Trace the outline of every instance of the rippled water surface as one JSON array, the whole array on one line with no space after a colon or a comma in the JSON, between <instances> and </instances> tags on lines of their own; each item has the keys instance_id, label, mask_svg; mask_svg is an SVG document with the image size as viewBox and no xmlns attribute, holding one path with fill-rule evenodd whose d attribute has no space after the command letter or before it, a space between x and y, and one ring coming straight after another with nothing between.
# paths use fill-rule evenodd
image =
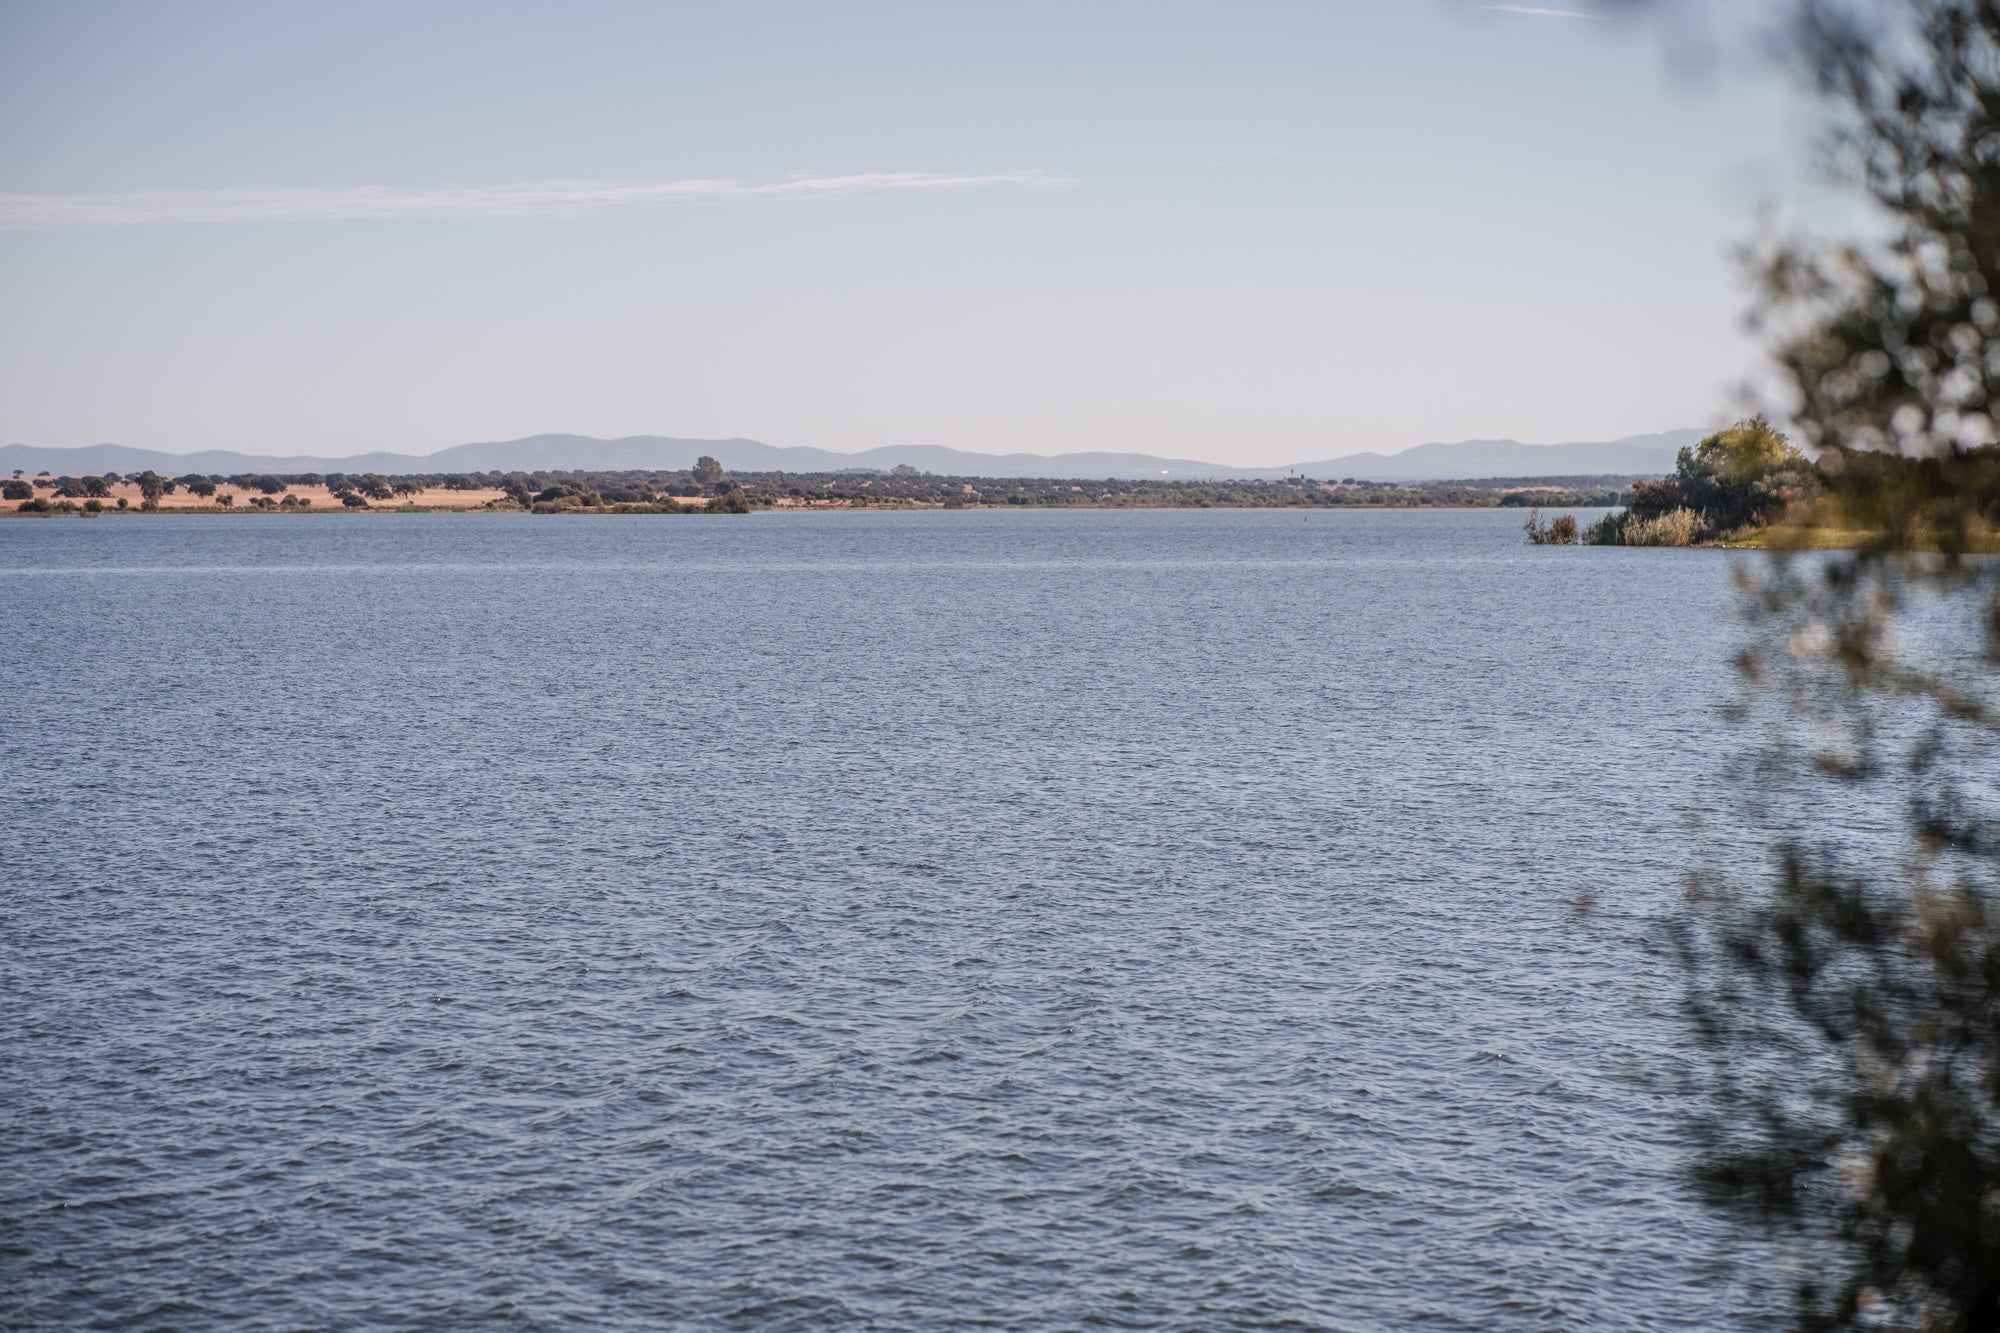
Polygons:
<instances>
[{"instance_id":1,"label":"rippled water surface","mask_svg":"<svg viewBox=\"0 0 2000 1333\"><path fill-rule=\"evenodd\" d=\"M1655 933L1728 736L1729 561L1719 553L1527 548L1508 512L768 514L747 519L353 515L0 522L0 790L10 845L0 872L0 1325L27 1327L973 1328L1702 1329L1752 1324L1712 1265L1727 1239L1679 1184L1674 970Z\"/></svg>"}]
</instances>

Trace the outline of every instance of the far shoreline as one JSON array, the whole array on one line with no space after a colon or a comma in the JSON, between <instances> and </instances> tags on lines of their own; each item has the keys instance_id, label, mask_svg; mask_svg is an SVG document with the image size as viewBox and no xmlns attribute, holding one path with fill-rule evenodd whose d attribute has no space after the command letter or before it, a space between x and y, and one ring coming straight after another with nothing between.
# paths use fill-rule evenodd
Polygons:
<instances>
[{"instance_id":1,"label":"far shoreline","mask_svg":"<svg viewBox=\"0 0 2000 1333\"><path fill-rule=\"evenodd\" d=\"M1173 489L1095 494L1068 483L1058 495L1010 491L1007 498L966 497L930 498L774 494L753 484L753 489L723 491L740 496L748 512L796 513L831 512L1200 509L1343 510L1459 510L1504 509L1525 514L1531 506L1580 510L1617 508L1610 494L1564 495L1534 484L1465 486L1351 487L1334 504L1288 487L1233 488L1221 494ZM196 495L180 485L148 507L136 481L107 482L97 497L57 497L47 486L48 478L20 479L37 488L32 499L0 503L0 518L280 514L535 513L539 515L669 515L703 513L722 496L714 492L678 494L663 491L649 501L588 504L578 495L553 504L521 504L517 495L497 487L423 487L413 493L356 504L324 484L288 484L273 494L241 486L220 486L214 496Z\"/></svg>"}]
</instances>

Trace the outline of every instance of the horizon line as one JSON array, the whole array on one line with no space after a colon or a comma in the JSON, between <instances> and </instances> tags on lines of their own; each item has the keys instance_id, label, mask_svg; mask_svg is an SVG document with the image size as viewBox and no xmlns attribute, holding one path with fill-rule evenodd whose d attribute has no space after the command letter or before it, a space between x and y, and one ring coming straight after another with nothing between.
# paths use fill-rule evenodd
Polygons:
<instances>
[{"instance_id":1,"label":"horizon line","mask_svg":"<svg viewBox=\"0 0 2000 1333\"><path fill-rule=\"evenodd\" d=\"M1553 449L1580 445L1607 446L1703 428L1691 426L1603 440L1565 440L1539 444L1505 437L1468 437L1463 439L1422 441L1391 452L1372 450L1279 464L1221 464L1199 459L1176 459L1130 450L1072 450L1057 454L991 453L938 444L896 444L872 446L854 453L810 445L777 445L745 436L723 437L690 437L647 435L603 437L549 433L498 440L469 441L421 454L382 450L350 455L282 454L251 454L238 449L215 448L181 451L134 446L108 441L87 445L31 445L15 441L0 446L0 450L40 450L50 452L78 452L95 449L125 449L183 459L201 454L222 454L249 459L347 462L378 455L424 462L456 449L520 444L539 439L558 438L590 444L616 444L637 441L713 445L744 444L784 451L811 451L855 460L888 449L938 449L971 458L1060 460L1094 455L1196 464L1222 471L1276 471L1364 457L1393 459L1420 448L1484 444L1511 445L1529 449Z\"/></svg>"}]
</instances>

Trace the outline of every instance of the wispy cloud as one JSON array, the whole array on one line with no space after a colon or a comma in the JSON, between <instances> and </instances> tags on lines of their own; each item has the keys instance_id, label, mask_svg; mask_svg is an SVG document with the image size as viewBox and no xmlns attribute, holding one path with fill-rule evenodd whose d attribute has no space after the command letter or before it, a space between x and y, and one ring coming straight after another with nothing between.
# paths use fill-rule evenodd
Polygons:
<instances>
[{"instance_id":1,"label":"wispy cloud","mask_svg":"<svg viewBox=\"0 0 2000 1333\"><path fill-rule=\"evenodd\" d=\"M216 222L365 220L573 215L618 206L757 198L805 198L893 191L933 191L998 187L1047 188L1070 183L1036 170L978 175L903 172L826 176L799 176L765 184L722 179L629 182L556 180L486 186L285 188L250 187L207 190L162 190L89 194L0 194L0 228L14 230Z\"/></svg>"},{"instance_id":2,"label":"wispy cloud","mask_svg":"<svg viewBox=\"0 0 2000 1333\"><path fill-rule=\"evenodd\" d=\"M1557 8L1510 4L1479 4L1473 7L1485 11L1530 16L1568 19L1603 20L1607 15Z\"/></svg>"}]
</instances>

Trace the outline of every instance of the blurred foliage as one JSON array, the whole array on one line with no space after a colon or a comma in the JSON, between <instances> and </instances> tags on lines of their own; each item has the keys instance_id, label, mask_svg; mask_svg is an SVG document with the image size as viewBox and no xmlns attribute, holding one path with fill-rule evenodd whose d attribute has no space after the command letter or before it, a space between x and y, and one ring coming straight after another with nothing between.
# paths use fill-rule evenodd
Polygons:
<instances>
[{"instance_id":1,"label":"blurred foliage","mask_svg":"<svg viewBox=\"0 0 2000 1333\"><path fill-rule=\"evenodd\" d=\"M1886 223L1876 239L1840 245L1792 239L1761 255L1765 321L1793 401L1787 414L1816 457L1824 489L1817 520L1854 529L1857 547L1836 554L1781 551L1742 576L1754 637L1744 656L1746 716L1764 721L1757 789L1780 828L1774 880L1762 891L1740 892L1719 874L1700 878L1681 939L1693 1019L1711 1057L1702 1076L1703 1181L1723 1205L1784 1235L1799 1328L1971 1331L2000 1329L2000 756L1995 689L2000 667L2000 562L1976 556L1997 518L1991 387L2000 358L2000 7L1991 0L1801 0L1782 44L1831 112L1828 164Z\"/></svg>"}]
</instances>

